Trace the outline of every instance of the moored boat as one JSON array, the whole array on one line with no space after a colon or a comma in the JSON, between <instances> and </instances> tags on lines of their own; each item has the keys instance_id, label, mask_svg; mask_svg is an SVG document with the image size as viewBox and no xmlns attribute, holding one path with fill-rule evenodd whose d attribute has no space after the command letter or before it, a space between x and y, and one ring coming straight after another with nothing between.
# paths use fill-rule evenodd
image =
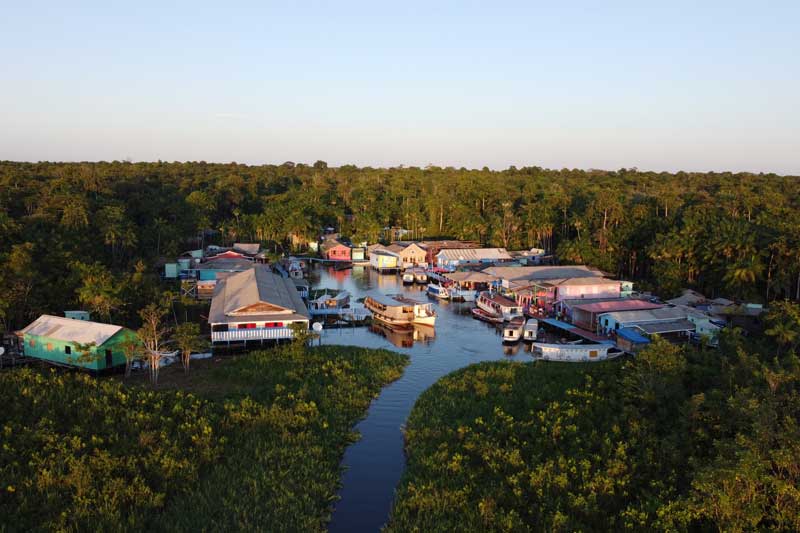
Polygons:
<instances>
[{"instance_id":1,"label":"moored boat","mask_svg":"<svg viewBox=\"0 0 800 533\"><path fill-rule=\"evenodd\" d=\"M402 281L404 285L409 285L414 283L415 281L415 276L413 272L411 271L407 271L402 274Z\"/></svg>"},{"instance_id":2,"label":"moored boat","mask_svg":"<svg viewBox=\"0 0 800 533\"><path fill-rule=\"evenodd\" d=\"M503 329L503 343L515 343L521 340L525 323L524 319L521 317L514 317Z\"/></svg>"},{"instance_id":3,"label":"moored boat","mask_svg":"<svg viewBox=\"0 0 800 533\"><path fill-rule=\"evenodd\" d=\"M538 335L538 320L533 318L529 318L526 322L523 331L523 340L526 342L532 342L536 340Z\"/></svg>"},{"instance_id":4,"label":"moored boat","mask_svg":"<svg viewBox=\"0 0 800 533\"><path fill-rule=\"evenodd\" d=\"M504 320L508 321L514 318L523 316L521 307L516 302L496 293L492 293L488 291L483 291L478 296L476 302L478 307L490 313L502 316Z\"/></svg>"},{"instance_id":5,"label":"moored boat","mask_svg":"<svg viewBox=\"0 0 800 533\"><path fill-rule=\"evenodd\" d=\"M437 283L429 283L427 287L427 293L432 296L442 299L449 299L450 295L449 290L441 285Z\"/></svg>"},{"instance_id":6,"label":"moored boat","mask_svg":"<svg viewBox=\"0 0 800 533\"><path fill-rule=\"evenodd\" d=\"M416 283L421 284L427 284L428 282L428 277L425 271L424 270L420 270L415 273L415 279Z\"/></svg>"},{"instance_id":7,"label":"moored boat","mask_svg":"<svg viewBox=\"0 0 800 533\"><path fill-rule=\"evenodd\" d=\"M400 327L410 327L415 324L435 326L436 314L431 303L418 301L400 295L390 296L375 293L367 296L364 301L364 306L373 313L373 318L391 326Z\"/></svg>"},{"instance_id":8,"label":"moored boat","mask_svg":"<svg viewBox=\"0 0 800 533\"><path fill-rule=\"evenodd\" d=\"M474 318L495 324L504 323L502 316L490 313L480 308L476 307L471 310L471 312Z\"/></svg>"},{"instance_id":9,"label":"moored boat","mask_svg":"<svg viewBox=\"0 0 800 533\"><path fill-rule=\"evenodd\" d=\"M554 361L583 362L599 361L615 357L623 353L616 349L613 344L563 344L541 343L534 342L532 345L532 351L536 357L546 360Z\"/></svg>"}]
</instances>

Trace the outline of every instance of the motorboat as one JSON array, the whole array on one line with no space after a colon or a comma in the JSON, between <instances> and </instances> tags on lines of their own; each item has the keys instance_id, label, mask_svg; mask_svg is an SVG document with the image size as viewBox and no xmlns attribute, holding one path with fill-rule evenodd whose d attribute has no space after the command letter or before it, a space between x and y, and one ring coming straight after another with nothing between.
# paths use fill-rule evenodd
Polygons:
<instances>
[{"instance_id":1,"label":"motorboat","mask_svg":"<svg viewBox=\"0 0 800 533\"><path fill-rule=\"evenodd\" d=\"M427 274L424 270L420 270L415 273L415 282L419 284L427 284L428 282L428 276Z\"/></svg>"},{"instance_id":2,"label":"motorboat","mask_svg":"<svg viewBox=\"0 0 800 533\"><path fill-rule=\"evenodd\" d=\"M443 286L437 283L429 283L427 287L427 293L432 296L442 299L449 299L450 295L449 290Z\"/></svg>"},{"instance_id":3,"label":"motorboat","mask_svg":"<svg viewBox=\"0 0 800 533\"><path fill-rule=\"evenodd\" d=\"M526 342L533 342L537 339L538 333L538 320L534 318L529 318L526 322L523 331L523 340Z\"/></svg>"},{"instance_id":4,"label":"motorboat","mask_svg":"<svg viewBox=\"0 0 800 533\"><path fill-rule=\"evenodd\" d=\"M404 285L410 285L414 283L415 281L415 274L411 271L407 271L402 274L402 281Z\"/></svg>"},{"instance_id":5,"label":"motorboat","mask_svg":"<svg viewBox=\"0 0 800 533\"><path fill-rule=\"evenodd\" d=\"M525 323L524 317L515 317L509 321L509 322L503 329L503 343L515 343L521 340Z\"/></svg>"}]
</instances>

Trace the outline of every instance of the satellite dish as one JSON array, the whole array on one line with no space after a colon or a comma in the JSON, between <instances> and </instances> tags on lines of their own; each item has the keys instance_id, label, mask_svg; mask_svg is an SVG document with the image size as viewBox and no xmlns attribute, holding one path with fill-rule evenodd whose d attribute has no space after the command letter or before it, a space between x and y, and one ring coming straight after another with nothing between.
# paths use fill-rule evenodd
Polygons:
<instances>
[{"instance_id":1,"label":"satellite dish","mask_svg":"<svg viewBox=\"0 0 800 533\"><path fill-rule=\"evenodd\" d=\"M321 323L317 322L315 322L314 324L313 322L312 329L317 333L318 333L322 332L323 328L323 326Z\"/></svg>"}]
</instances>

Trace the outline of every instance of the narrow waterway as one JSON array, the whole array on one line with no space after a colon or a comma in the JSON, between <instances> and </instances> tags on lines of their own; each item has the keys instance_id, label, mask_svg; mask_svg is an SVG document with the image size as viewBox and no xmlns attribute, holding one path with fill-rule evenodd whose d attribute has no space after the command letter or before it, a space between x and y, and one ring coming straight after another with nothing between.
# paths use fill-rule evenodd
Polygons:
<instances>
[{"instance_id":1,"label":"narrow waterway","mask_svg":"<svg viewBox=\"0 0 800 533\"><path fill-rule=\"evenodd\" d=\"M351 533L379 531L388 518L397 485L405 466L402 428L418 396L441 377L455 370L480 361L504 359L530 360L522 344L512 348L502 346L499 328L473 319L470 313L472 304L430 300L420 285L404 287L399 277L392 275L380 275L365 268L357 267L348 271L318 270L311 274L313 286L348 290L358 299L372 289L388 294L406 293L417 298L434 302L439 316L435 328L417 328L413 333L399 334L375 326L349 329L325 330L321 343L326 344L340 344L392 349L409 354L411 360L402 377L384 389L370 407L367 416L356 426L362 438L346 450L343 462L344 467L343 484L330 526L330 531Z\"/></svg>"}]
</instances>

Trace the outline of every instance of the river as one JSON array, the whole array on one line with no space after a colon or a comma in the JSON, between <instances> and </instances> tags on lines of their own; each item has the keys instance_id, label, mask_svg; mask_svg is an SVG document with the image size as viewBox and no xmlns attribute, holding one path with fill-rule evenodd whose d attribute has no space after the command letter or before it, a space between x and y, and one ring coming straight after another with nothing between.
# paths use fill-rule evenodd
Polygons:
<instances>
[{"instance_id":1,"label":"river","mask_svg":"<svg viewBox=\"0 0 800 533\"><path fill-rule=\"evenodd\" d=\"M379 397L372 402L366 417L356 427L362 438L346 450L343 462L345 469L338 501L329 528L331 532L378 532L389 516L395 490L405 466L402 428L418 396L441 377L455 370L480 361L507 359L530 360L522 344L511 348L502 346L499 328L473 319L470 310L473 304L435 300L427 296L422 285L404 287L398 276L377 274L366 267L356 267L350 270L317 269L310 275L313 288L333 288L348 290L356 300L372 289L387 294L405 293L420 299L434 302L438 316L435 329L418 327L413 334L401 335L371 327L349 328L324 330L321 344L339 344L396 350L408 354L411 360L402 377L383 389Z\"/></svg>"}]
</instances>

